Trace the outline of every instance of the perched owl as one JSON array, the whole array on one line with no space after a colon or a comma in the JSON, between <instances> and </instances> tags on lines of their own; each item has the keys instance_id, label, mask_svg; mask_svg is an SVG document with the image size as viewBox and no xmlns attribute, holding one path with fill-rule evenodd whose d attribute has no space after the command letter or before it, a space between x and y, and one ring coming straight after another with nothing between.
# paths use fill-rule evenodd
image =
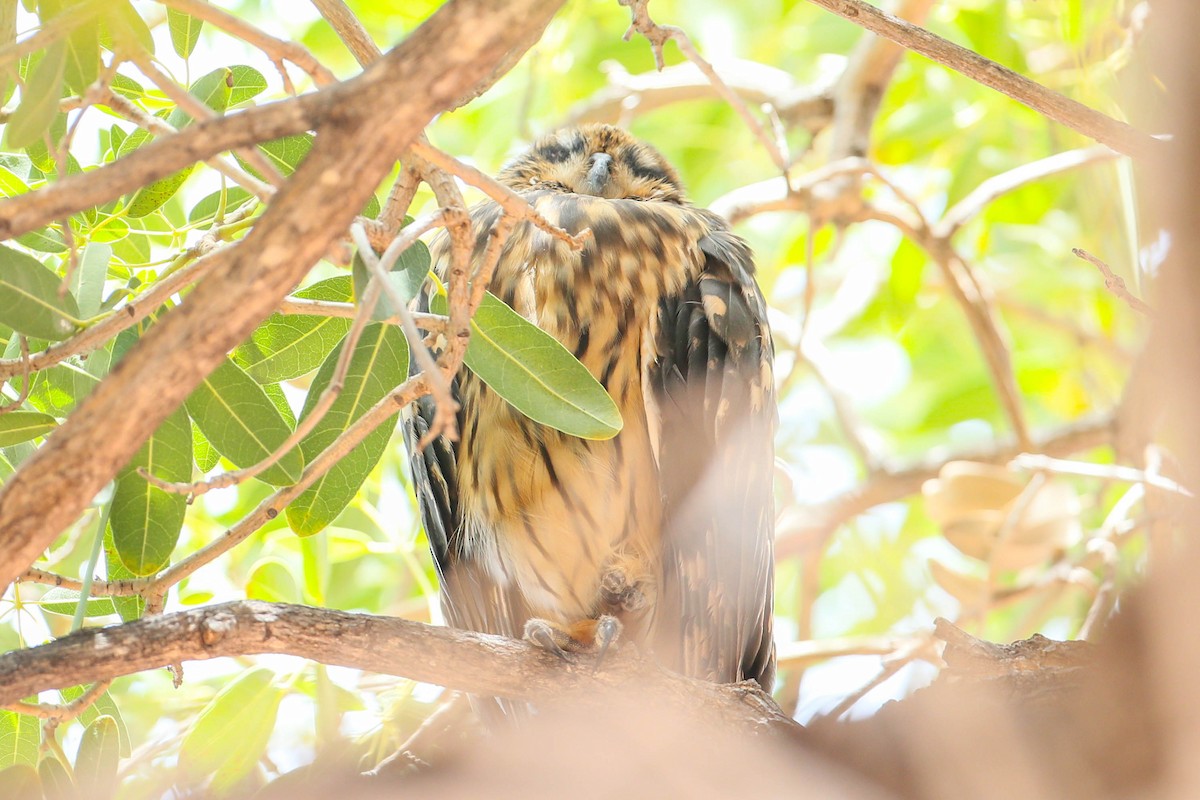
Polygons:
<instances>
[{"instance_id":1,"label":"perched owl","mask_svg":"<svg viewBox=\"0 0 1200 800\"><path fill-rule=\"evenodd\" d=\"M589 441L561 433L526 418L466 369L453 382L459 410L457 443L440 437L417 449L433 418L432 399L424 398L406 410L404 427L421 511L441 580L445 616L456 627L528 639L552 651L603 651L617 635L686 675L721 682L753 679L770 691L776 666L772 630L773 540L773 435L776 417L770 331L749 248L717 215L688 204L676 172L657 151L613 126L593 125L549 135L502 169L499 180L521 194L548 220L573 234L590 228L592 235L581 252L525 222L507 240L489 289L573 352L612 396L624 418L623 430L609 441ZM476 266L502 211L489 201L473 209ZM446 270L447 248L435 246L435 269Z\"/></svg>"}]
</instances>

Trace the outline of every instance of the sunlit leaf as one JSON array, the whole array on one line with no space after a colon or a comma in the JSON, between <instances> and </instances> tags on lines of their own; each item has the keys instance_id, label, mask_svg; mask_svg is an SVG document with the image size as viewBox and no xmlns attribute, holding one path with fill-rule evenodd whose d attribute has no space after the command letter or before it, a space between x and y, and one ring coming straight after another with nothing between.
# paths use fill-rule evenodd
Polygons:
<instances>
[{"instance_id":1,"label":"sunlit leaf","mask_svg":"<svg viewBox=\"0 0 1200 800\"><path fill-rule=\"evenodd\" d=\"M191 210L188 215L188 222L193 223L210 217L214 217L221 208L222 196L225 199L224 208L227 214L254 197L248 191L240 187L228 187L227 189L215 191L201 199Z\"/></svg>"},{"instance_id":2,"label":"sunlit leaf","mask_svg":"<svg viewBox=\"0 0 1200 800\"><path fill-rule=\"evenodd\" d=\"M13 113L5 126L4 139L6 148L20 148L39 142L59 113L58 106L62 93L67 55L67 44L60 41L49 46L23 89L21 103Z\"/></svg>"},{"instance_id":3,"label":"sunlit leaf","mask_svg":"<svg viewBox=\"0 0 1200 800\"><path fill-rule=\"evenodd\" d=\"M111 716L103 715L98 717L85 728L77 753L75 765L75 780L81 795L88 798L106 798L112 796L117 784L117 771L120 759L120 738L116 722Z\"/></svg>"},{"instance_id":4,"label":"sunlit leaf","mask_svg":"<svg viewBox=\"0 0 1200 800\"><path fill-rule=\"evenodd\" d=\"M0 321L14 330L32 337L57 341L67 338L75 329L74 319L80 314L75 299L69 293L59 296L60 278L33 257L8 247L0 246Z\"/></svg>"},{"instance_id":5,"label":"sunlit leaf","mask_svg":"<svg viewBox=\"0 0 1200 800\"><path fill-rule=\"evenodd\" d=\"M232 354L234 361L261 383L272 383L293 379L310 372L321 364L350 328L351 320L337 317L309 315L288 315L276 313L267 318L253 333L248 341L239 346ZM349 302L351 298L351 279L347 276L337 276L316 283L294 293L299 298L337 302Z\"/></svg>"},{"instance_id":6,"label":"sunlit leaf","mask_svg":"<svg viewBox=\"0 0 1200 800\"><path fill-rule=\"evenodd\" d=\"M367 325L353 354L342 391L328 412L300 445L308 464L343 431L408 376L408 347L402 332L395 326L374 323ZM390 417L287 507L286 516L293 531L303 536L314 534L333 521L351 500L382 455L395 424L395 417ZM341 345L328 356L312 382L300 420L304 419L311 411L321 392L331 381Z\"/></svg>"},{"instance_id":7,"label":"sunlit leaf","mask_svg":"<svg viewBox=\"0 0 1200 800\"><path fill-rule=\"evenodd\" d=\"M74 615L80 598L80 591L56 587L49 590L40 600L41 607L46 612L70 617ZM85 607L85 617L100 617L115 614L116 610L110 597L89 597Z\"/></svg>"},{"instance_id":8,"label":"sunlit leaf","mask_svg":"<svg viewBox=\"0 0 1200 800\"><path fill-rule=\"evenodd\" d=\"M186 59L191 55L198 41L203 23L197 18L173 8L167 8L167 15L168 27L173 48L179 56Z\"/></svg>"},{"instance_id":9,"label":"sunlit leaf","mask_svg":"<svg viewBox=\"0 0 1200 800\"><path fill-rule=\"evenodd\" d=\"M402 300L406 304L416 297L427 278L431 260L430 250L423 242L418 241L409 247L396 259L388 276L389 280ZM352 264L355 296L361 299L369 282L371 274L361 256L356 252ZM372 318L376 320L384 320L397 314L388 295L385 291L377 302Z\"/></svg>"},{"instance_id":10,"label":"sunlit leaf","mask_svg":"<svg viewBox=\"0 0 1200 800\"><path fill-rule=\"evenodd\" d=\"M300 591L293 574L285 562L277 558L266 558L259 561L250 572L245 589L247 598L275 602L297 603L301 601Z\"/></svg>"},{"instance_id":11,"label":"sunlit leaf","mask_svg":"<svg viewBox=\"0 0 1200 800\"><path fill-rule=\"evenodd\" d=\"M55 418L43 413L30 411L15 410L0 416L0 447L7 446L30 440L45 435L58 426Z\"/></svg>"},{"instance_id":12,"label":"sunlit leaf","mask_svg":"<svg viewBox=\"0 0 1200 800\"><path fill-rule=\"evenodd\" d=\"M488 292L472 320L472 333L465 359L465 364L496 393L533 420L566 433L588 439L606 439L617 435L623 424L619 409L600 383L561 343L522 317ZM430 306L435 313L448 313L445 298L435 294Z\"/></svg>"},{"instance_id":13,"label":"sunlit leaf","mask_svg":"<svg viewBox=\"0 0 1200 800\"><path fill-rule=\"evenodd\" d=\"M131 754L131 744L128 732L123 718L111 693L107 691L99 696L91 705L80 713L79 719L84 725L88 725L101 716L107 715L116 722L120 745L120 754L123 759ZM81 686L71 686L60 690L64 702L71 702L83 696L89 687Z\"/></svg>"},{"instance_id":14,"label":"sunlit leaf","mask_svg":"<svg viewBox=\"0 0 1200 800\"><path fill-rule=\"evenodd\" d=\"M13 766L17 764L36 765L40 743L40 725L37 718L12 711L0 709L0 768Z\"/></svg>"},{"instance_id":15,"label":"sunlit leaf","mask_svg":"<svg viewBox=\"0 0 1200 800\"><path fill-rule=\"evenodd\" d=\"M184 738L179 751L179 766L186 782L195 786L211 776L209 787L218 794L230 788L251 771L262 756L275 725L279 704L285 693L283 688L275 684L273 672L264 668L254 668L243 673L224 687L201 712Z\"/></svg>"},{"instance_id":16,"label":"sunlit leaf","mask_svg":"<svg viewBox=\"0 0 1200 800\"><path fill-rule=\"evenodd\" d=\"M75 284L72 288L72 292L77 298L79 313L84 320L94 316L99 312L112 255L112 248L108 245L92 241L83 250L78 268L75 274Z\"/></svg>"},{"instance_id":17,"label":"sunlit leaf","mask_svg":"<svg viewBox=\"0 0 1200 800\"><path fill-rule=\"evenodd\" d=\"M54 755L48 755L39 762L37 769L45 800L77 800L78 792L73 780L64 765Z\"/></svg>"},{"instance_id":18,"label":"sunlit leaf","mask_svg":"<svg viewBox=\"0 0 1200 800\"><path fill-rule=\"evenodd\" d=\"M186 496L164 491L137 474L137 467L145 467L150 474L169 482L185 482L191 479L192 459L192 436L187 414L180 408L164 421L117 477L110 518L114 546L122 564L136 576L151 575L166 565L178 539L186 509Z\"/></svg>"},{"instance_id":19,"label":"sunlit leaf","mask_svg":"<svg viewBox=\"0 0 1200 800\"><path fill-rule=\"evenodd\" d=\"M239 468L245 468L264 460L282 445L291 433L291 429L261 387L235 363L226 358L193 392L186 401L188 412L212 446ZM298 480L303 469L304 459L298 450L293 449L256 477L274 485L289 485Z\"/></svg>"}]
</instances>

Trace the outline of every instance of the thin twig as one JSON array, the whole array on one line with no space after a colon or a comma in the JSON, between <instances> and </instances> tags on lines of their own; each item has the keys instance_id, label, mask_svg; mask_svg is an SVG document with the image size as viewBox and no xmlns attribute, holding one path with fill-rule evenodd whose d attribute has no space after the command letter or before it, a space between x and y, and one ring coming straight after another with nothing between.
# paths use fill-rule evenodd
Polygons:
<instances>
[{"instance_id":1,"label":"thin twig","mask_svg":"<svg viewBox=\"0 0 1200 800\"><path fill-rule=\"evenodd\" d=\"M281 303L278 312L285 315L304 315L351 319L355 318L357 307L354 303L319 300L290 296ZM442 315L424 312L408 311L418 328L432 332L445 333L448 318ZM400 316L396 314L380 321L390 324L400 324Z\"/></svg>"},{"instance_id":2,"label":"thin twig","mask_svg":"<svg viewBox=\"0 0 1200 800\"><path fill-rule=\"evenodd\" d=\"M628 42L635 31L641 34L650 42L658 69L664 68L663 48L667 40L675 41L682 54L702 72L716 91L739 115L762 145L779 171L786 175L789 163L775 140L749 108L741 96L730 87L717 73L711 64L698 53L687 34L679 27L656 24L649 16L647 6L648 0L617 0L620 4L630 9L631 23L623 38Z\"/></svg>"},{"instance_id":3,"label":"thin twig","mask_svg":"<svg viewBox=\"0 0 1200 800\"><path fill-rule=\"evenodd\" d=\"M140 71L144 74L182 110L196 121L215 119L219 114L185 90L155 65L149 57L143 54L135 56L133 60ZM255 147L243 147L234 149L247 163L257 170L265 181L277 187L283 184L283 176L275 166L267 160L262 152Z\"/></svg>"},{"instance_id":4,"label":"thin twig","mask_svg":"<svg viewBox=\"0 0 1200 800\"><path fill-rule=\"evenodd\" d=\"M5 706L8 710L49 721L57 725L74 719L94 704L107 690L111 684L111 678L95 682L82 696L65 704L51 704L16 702Z\"/></svg>"},{"instance_id":5,"label":"thin twig","mask_svg":"<svg viewBox=\"0 0 1200 800\"><path fill-rule=\"evenodd\" d=\"M1009 467L1023 470L1051 472L1057 474L1069 475L1144 484L1186 497L1195 496L1192 492L1174 480L1153 472L1117 464L1099 464L1055 458L1035 453L1021 453L1009 463Z\"/></svg>"},{"instance_id":6,"label":"thin twig","mask_svg":"<svg viewBox=\"0 0 1200 800\"><path fill-rule=\"evenodd\" d=\"M843 17L860 26L929 58L1024 104L1046 117L1127 155L1143 157L1164 152L1166 143L1128 125L1043 86L999 64L879 9L862 0L808 0L813 3Z\"/></svg>"},{"instance_id":7,"label":"thin twig","mask_svg":"<svg viewBox=\"0 0 1200 800\"><path fill-rule=\"evenodd\" d=\"M316 86L324 86L336 83L337 79L310 51L297 43L280 39L269 34L240 18L203 0L156 0L164 5L207 22L240 40L264 52L278 67L283 60L290 61L309 75Z\"/></svg>"},{"instance_id":8,"label":"thin twig","mask_svg":"<svg viewBox=\"0 0 1200 800\"><path fill-rule=\"evenodd\" d=\"M374 41L358 19L342 0L313 0L313 4L343 42L360 65L365 68L379 58L381 53Z\"/></svg>"},{"instance_id":9,"label":"thin twig","mask_svg":"<svg viewBox=\"0 0 1200 800\"><path fill-rule=\"evenodd\" d=\"M0 406L0 416L20 408L28 398L31 387L31 375L32 371L30 359L30 351L27 337L23 334L19 334L20 360L23 366L22 379L22 385L17 398L13 401Z\"/></svg>"},{"instance_id":10,"label":"thin twig","mask_svg":"<svg viewBox=\"0 0 1200 800\"><path fill-rule=\"evenodd\" d=\"M1154 312L1150 306L1129 291L1123 279L1114 273L1109 265L1097 257L1080 248L1073 248L1072 253L1078 257L1089 262L1099 270L1104 278L1105 288L1128 305L1134 310L1144 315L1153 316Z\"/></svg>"}]
</instances>

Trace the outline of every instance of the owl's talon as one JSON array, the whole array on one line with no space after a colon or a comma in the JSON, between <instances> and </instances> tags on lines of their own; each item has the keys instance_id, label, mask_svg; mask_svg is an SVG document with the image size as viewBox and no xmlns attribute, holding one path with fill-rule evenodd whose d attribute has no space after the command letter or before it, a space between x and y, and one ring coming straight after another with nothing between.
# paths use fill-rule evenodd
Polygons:
<instances>
[{"instance_id":1,"label":"owl's talon","mask_svg":"<svg viewBox=\"0 0 1200 800\"><path fill-rule=\"evenodd\" d=\"M567 660L566 652L558 640L561 633L557 628L547 621L539 618L531 618L525 622L523 637L526 641L563 660Z\"/></svg>"},{"instance_id":2,"label":"owl's talon","mask_svg":"<svg viewBox=\"0 0 1200 800\"><path fill-rule=\"evenodd\" d=\"M622 625L616 617L609 615L602 615L596 620L595 641L597 648L597 655L592 674L598 672L610 647L618 638L622 629Z\"/></svg>"}]
</instances>

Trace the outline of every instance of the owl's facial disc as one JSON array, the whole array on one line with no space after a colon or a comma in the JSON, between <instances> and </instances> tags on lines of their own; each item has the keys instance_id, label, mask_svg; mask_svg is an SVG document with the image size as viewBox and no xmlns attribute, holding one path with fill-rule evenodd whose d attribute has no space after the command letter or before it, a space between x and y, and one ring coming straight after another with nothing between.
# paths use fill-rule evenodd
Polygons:
<instances>
[{"instance_id":1,"label":"owl's facial disc","mask_svg":"<svg viewBox=\"0 0 1200 800\"><path fill-rule=\"evenodd\" d=\"M655 149L641 142L622 129L608 125L595 124L562 131L539 140L532 148L509 163L500 174L501 180L516 190L548 190L611 199L685 203L678 175Z\"/></svg>"}]
</instances>

